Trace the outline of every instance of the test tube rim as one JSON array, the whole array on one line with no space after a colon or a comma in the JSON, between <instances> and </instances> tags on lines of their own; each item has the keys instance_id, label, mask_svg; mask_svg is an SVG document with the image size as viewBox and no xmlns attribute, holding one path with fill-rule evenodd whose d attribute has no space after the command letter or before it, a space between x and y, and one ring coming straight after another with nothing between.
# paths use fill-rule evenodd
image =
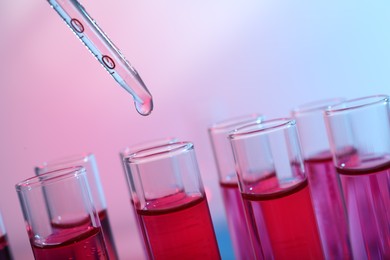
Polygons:
<instances>
[{"instance_id":1,"label":"test tube rim","mask_svg":"<svg viewBox=\"0 0 390 260\"><path fill-rule=\"evenodd\" d=\"M243 115L235 117L230 118L213 123L208 129L210 134L213 135L211 134L227 133L237 128L246 124L247 123L259 121L260 122L264 120L264 116L260 113L250 113L252 114Z\"/></svg>"},{"instance_id":2,"label":"test tube rim","mask_svg":"<svg viewBox=\"0 0 390 260\"><path fill-rule=\"evenodd\" d=\"M296 120L292 118L277 118L273 119L267 120L260 122L255 122L241 127L230 132L229 136L228 134L230 140L236 140L246 138L251 136L255 136L259 135L266 134L291 127L292 126L296 125ZM258 129L254 129L252 128L257 128Z\"/></svg>"},{"instance_id":3,"label":"test tube rim","mask_svg":"<svg viewBox=\"0 0 390 260\"><path fill-rule=\"evenodd\" d=\"M53 159L54 160L49 160L42 163L42 164L35 167L35 171L36 175L40 175L44 173L37 172L40 170L47 169L49 173L50 172L58 169L71 167L79 162L80 164L81 165L91 160L91 158L93 158L96 156L92 153L79 153L81 154L76 154L65 157Z\"/></svg>"},{"instance_id":4,"label":"test tube rim","mask_svg":"<svg viewBox=\"0 0 390 260\"><path fill-rule=\"evenodd\" d=\"M141 149L134 152L124 157L124 162L132 164L140 164L163 159L169 158L181 153L190 151L194 149L194 145L192 142L184 141L179 141L177 142L164 144L150 147ZM156 152L159 150L161 152Z\"/></svg>"},{"instance_id":5,"label":"test tube rim","mask_svg":"<svg viewBox=\"0 0 390 260\"><path fill-rule=\"evenodd\" d=\"M315 112L320 112L324 111L332 106L340 104L345 101L346 101L346 98L340 97L336 97L334 98L322 99L313 101L306 103L304 103L292 109L291 113L294 118Z\"/></svg>"},{"instance_id":6,"label":"test tube rim","mask_svg":"<svg viewBox=\"0 0 390 260\"><path fill-rule=\"evenodd\" d=\"M166 137L164 138L156 139L149 141L147 141L130 145L122 149L119 153L122 158L124 158L133 153L139 150L158 145L158 144L162 144L166 143L167 144L171 144L179 141L180 140L176 137Z\"/></svg>"},{"instance_id":7,"label":"test tube rim","mask_svg":"<svg viewBox=\"0 0 390 260\"><path fill-rule=\"evenodd\" d=\"M63 180L75 177L79 177L85 175L86 171L84 167L80 166L69 167L60 169L56 169L45 173L28 178L19 182L15 186L18 192L35 189L35 188L49 185L57 182Z\"/></svg>"},{"instance_id":8,"label":"test tube rim","mask_svg":"<svg viewBox=\"0 0 390 260\"><path fill-rule=\"evenodd\" d=\"M376 95L373 95L355 98L346 100L342 103L331 106L324 111L324 115L326 116L330 116L341 113L345 113L359 109L361 109L369 107L383 103L384 104L389 104L389 96L384 94L380 94Z\"/></svg>"}]
</instances>

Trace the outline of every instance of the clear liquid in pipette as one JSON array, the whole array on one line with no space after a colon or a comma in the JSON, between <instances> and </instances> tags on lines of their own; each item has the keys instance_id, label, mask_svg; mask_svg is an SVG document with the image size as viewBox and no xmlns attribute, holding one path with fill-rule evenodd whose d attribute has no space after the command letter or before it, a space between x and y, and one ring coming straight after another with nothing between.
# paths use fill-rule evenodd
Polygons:
<instances>
[{"instance_id":1,"label":"clear liquid in pipette","mask_svg":"<svg viewBox=\"0 0 390 260\"><path fill-rule=\"evenodd\" d=\"M75 0L48 0L49 4L52 6L76 35L117 82L121 86L129 93L133 96L134 101L137 112L144 116L149 115L153 109L153 102L152 97L146 86L137 72L124 57L119 50L111 41L102 30L98 27L96 23L81 5Z\"/></svg>"}]
</instances>

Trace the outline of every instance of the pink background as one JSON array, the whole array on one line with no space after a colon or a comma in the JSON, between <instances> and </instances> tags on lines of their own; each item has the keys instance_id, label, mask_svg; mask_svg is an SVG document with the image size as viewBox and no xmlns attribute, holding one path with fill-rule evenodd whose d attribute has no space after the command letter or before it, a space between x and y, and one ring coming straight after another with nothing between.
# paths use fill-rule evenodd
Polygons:
<instances>
[{"instance_id":1,"label":"pink background","mask_svg":"<svg viewBox=\"0 0 390 260\"><path fill-rule=\"evenodd\" d=\"M338 96L350 98L376 94L390 94L390 15L390 4L384 1L367 2L349 1L178 1L148 2L119 0L111 1L83 1L87 10L118 47L140 74L154 97L155 109L149 117L142 117L135 111L131 96L120 87L85 48L45 0L1 0L0 8L0 206L15 259L33 259L24 225L21 210L14 186L17 182L33 175L33 167L43 161L84 152L92 152L96 155L116 242L122 259L138 259L142 257L141 246L130 207L128 189L119 159L119 151L126 146L165 137L173 137L194 142L203 181L208 191L211 212L219 237L226 233L226 223L218 186L217 175L206 128L215 121L254 112L261 112L269 118L287 116L291 107L311 101ZM232 258L228 243L222 245L224 259Z\"/></svg>"}]
</instances>

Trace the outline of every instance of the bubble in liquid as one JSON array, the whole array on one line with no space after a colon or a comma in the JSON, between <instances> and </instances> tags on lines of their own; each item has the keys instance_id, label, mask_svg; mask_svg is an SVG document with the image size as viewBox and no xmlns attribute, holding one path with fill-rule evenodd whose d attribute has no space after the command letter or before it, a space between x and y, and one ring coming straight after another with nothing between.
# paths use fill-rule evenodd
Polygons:
<instances>
[{"instance_id":1,"label":"bubble in liquid","mask_svg":"<svg viewBox=\"0 0 390 260\"><path fill-rule=\"evenodd\" d=\"M144 102L143 103L136 101L134 101L136 109L139 114L143 116L147 116L152 113L153 107L153 103L152 99L148 99L150 100L144 100Z\"/></svg>"}]
</instances>

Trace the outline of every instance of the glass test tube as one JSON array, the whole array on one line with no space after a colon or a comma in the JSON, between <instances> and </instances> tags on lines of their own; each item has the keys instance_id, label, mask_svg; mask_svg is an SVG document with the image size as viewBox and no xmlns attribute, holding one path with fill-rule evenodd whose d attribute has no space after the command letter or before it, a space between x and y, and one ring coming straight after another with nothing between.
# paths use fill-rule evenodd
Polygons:
<instances>
[{"instance_id":1,"label":"glass test tube","mask_svg":"<svg viewBox=\"0 0 390 260\"><path fill-rule=\"evenodd\" d=\"M176 142L176 143L157 146L137 151L124 159L130 170L129 178L134 182L132 197L139 221L144 231L146 245L153 259L185 259L189 257L196 259L220 259L220 254L206 197L196 160L193 144L188 142Z\"/></svg>"},{"instance_id":2,"label":"glass test tube","mask_svg":"<svg viewBox=\"0 0 390 260\"><path fill-rule=\"evenodd\" d=\"M77 166L81 166L85 168L88 181L93 199L95 207L98 212L106 244L109 255L112 260L118 259L118 256L115 244L108 213L104 194L101 182L97 165L96 159L94 154L83 154L62 158L55 160L43 163L39 166L35 167L35 171L36 175L40 175L53 170Z\"/></svg>"},{"instance_id":3,"label":"glass test tube","mask_svg":"<svg viewBox=\"0 0 390 260\"><path fill-rule=\"evenodd\" d=\"M149 141L129 146L125 148L119 153L121 162L126 179L128 183L129 193L132 194L133 190L135 190L133 181L129 178L130 174L130 168L125 162L125 158L135 152L139 150L146 149L152 147L161 145L174 143L179 140L176 138L164 138L156 140ZM131 206L133 210L135 220L137 221L137 227L139 236L142 234L142 239L147 238L146 234L143 234L144 230L141 226L143 224L138 221L140 220L137 216L137 212L134 207L134 203L132 200L133 195L129 197L131 197ZM142 243L144 254L150 258L148 259L152 259L152 257L149 253L148 249L146 247L147 241L145 241Z\"/></svg>"},{"instance_id":4,"label":"glass test tube","mask_svg":"<svg viewBox=\"0 0 390 260\"><path fill-rule=\"evenodd\" d=\"M3 221L2 216L0 211L0 259L3 260L9 260L13 259L13 258L9 245L7 234Z\"/></svg>"},{"instance_id":5,"label":"glass test tube","mask_svg":"<svg viewBox=\"0 0 390 260\"><path fill-rule=\"evenodd\" d=\"M259 122L255 122L242 127L232 132L230 138L237 170L240 190L243 198L248 223L250 224L252 241L255 249L262 248L266 259L323 259L324 257L309 189L300 148L295 121L290 119L276 119Z\"/></svg>"},{"instance_id":6,"label":"glass test tube","mask_svg":"<svg viewBox=\"0 0 390 260\"><path fill-rule=\"evenodd\" d=\"M241 195L239 190L237 176L235 168L234 159L228 136L231 131L243 125L256 120L261 121L263 117L257 113L228 119L214 124L208 128L209 135L218 172L220 188L222 192L226 215L235 255L237 259L248 260L254 259L255 255L250 238L248 228L245 219L245 212L243 206Z\"/></svg>"},{"instance_id":7,"label":"glass test tube","mask_svg":"<svg viewBox=\"0 0 390 260\"><path fill-rule=\"evenodd\" d=\"M64 169L53 171L27 179L16 184L16 189L26 224L26 228L27 232L35 259L86 259L89 257L95 259L109 259L105 242L97 211L94 206L86 175L85 169L81 167L71 167Z\"/></svg>"},{"instance_id":8,"label":"glass test tube","mask_svg":"<svg viewBox=\"0 0 390 260\"><path fill-rule=\"evenodd\" d=\"M341 184L346 206L349 223L349 229L354 259L390 259L390 120L389 97L385 95L377 95L348 100L340 104L329 107L324 114L334 161Z\"/></svg>"},{"instance_id":9,"label":"glass test tube","mask_svg":"<svg viewBox=\"0 0 390 260\"><path fill-rule=\"evenodd\" d=\"M310 188L322 243L326 259L352 259L352 253L350 244L347 219L344 202L336 171L333 162L323 116L323 111L331 105L342 102L345 99L339 98L334 99L320 100L302 105L293 109L292 114L296 121L304 158Z\"/></svg>"}]
</instances>

